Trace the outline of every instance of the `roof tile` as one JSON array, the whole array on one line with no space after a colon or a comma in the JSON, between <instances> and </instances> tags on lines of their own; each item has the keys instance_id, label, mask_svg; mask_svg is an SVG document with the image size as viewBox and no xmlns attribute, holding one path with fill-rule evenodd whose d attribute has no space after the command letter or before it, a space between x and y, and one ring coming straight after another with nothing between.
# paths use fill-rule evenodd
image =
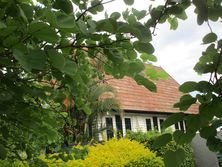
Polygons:
<instances>
[{"instance_id":1,"label":"roof tile","mask_svg":"<svg viewBox=\"0 0 222 167\"><path fill-rule=\"evenodd\" d=\"M116 89L117 93L116 97L119 101L122 109L126 110L130 110L148 112L158 112L173 113L180 112L179 109L173 107L174 104L178 102L180 98L183 94L179 91L179 87L180 85L170 76L165 80L161 79L157 81L155 81L155 83L157 87L157 92L155 93L151 92L143 86L142 85L138 85L133 79L129 77L125 77L122 79L108 79L107 82ZM185 112L187 113L191 113L193 114L198 113L198 105L194 104ZM158 70L163 70L163 69L159 67L154 67ZM106 77L109 78L109 76Z\"/></svg>"}]
</instances>

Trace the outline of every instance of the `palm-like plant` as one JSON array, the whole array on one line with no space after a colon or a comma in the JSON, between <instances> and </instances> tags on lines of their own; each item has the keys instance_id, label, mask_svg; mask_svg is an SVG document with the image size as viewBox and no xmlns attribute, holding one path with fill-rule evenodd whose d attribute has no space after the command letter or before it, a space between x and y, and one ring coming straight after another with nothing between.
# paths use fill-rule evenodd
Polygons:
<instances>
[{"instance_id":1,"label":"palm-like plant","mask_svg":"<svg viewBox=\"0 0 222 167\"><path fill-rule=\"evenodd\" d=\"M119 103L115 98L115 92L114 88L109 85L107 85L103 84L103 85L96 86L91 88L89 95L89 99L91 111L92 111L88 118L87 122L89 129L90 127L92 131L91 135L95 137L97 133L98 132L105 128L103 128L99 130L98 124L98 117L107 112L115 111L116 112L120 112L121 110L119 104Z\"/></svg>"}]
</instances>

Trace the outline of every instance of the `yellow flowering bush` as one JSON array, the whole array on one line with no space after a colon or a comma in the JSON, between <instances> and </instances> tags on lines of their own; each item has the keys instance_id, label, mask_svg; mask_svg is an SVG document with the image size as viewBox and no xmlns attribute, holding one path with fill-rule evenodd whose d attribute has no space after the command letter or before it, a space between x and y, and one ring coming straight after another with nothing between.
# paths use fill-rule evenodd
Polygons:
<instances>
[{"instance_id":1,"label":"yellow flowering bush","mask_svg":"<svg viewBox=\"0 0 222 167\"><path fill-rule=\"evenodd\" d=\"M131 141L128 139L121 138L123 139L117 140L118 139L113 139L109 141L104 144L98 144L95 146L90 146L89 149L89 153L87 157L83 160L71 160L67 162L67 166L70 167L74 167L72 166L79 167L106 167L111 166L116 167L133 166L130 164L136 164L137 160L141 163L142 162L139 161L144 160L148 163L154 160L157 165L155 166L161 167L163 166L163 162L161 158L157 157L156 157L155 153L154 153L147 149L141 144L136 141Z\"/></svg>"},{"instance_id":2,"label":"yellow flowering bush","mask_svg":"<svg viewBox=\"0 0 222 167\"><path fill-rule=\"evenodd\" d=\"M47 167L65 167L65 165L66 165L62 159L58 159L53 157L58 155L57 154L56 152L55 154L51 154L47 157L43 154L39 156L40 161L41 160L49 166Z\"/></svg>"}]
</instances>

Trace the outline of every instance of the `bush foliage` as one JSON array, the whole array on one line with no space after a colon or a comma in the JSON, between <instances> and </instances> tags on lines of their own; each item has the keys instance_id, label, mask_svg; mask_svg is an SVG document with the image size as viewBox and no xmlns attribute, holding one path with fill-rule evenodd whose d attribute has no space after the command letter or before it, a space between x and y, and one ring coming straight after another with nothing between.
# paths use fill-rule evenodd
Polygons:
<instances>
[{"instance_id":1,"label":"bush foliage","mask_svg":"<svg viewBox=\"0 0 222 167\"><path fill-rule=\"evenodd\" d=\"M137 141L144 144L146 148L149 148L150 150L155 152L157 156L164 157L165 153L168 151L174 151L180 149L184 150L185 154L185 158L186 157L180 167L193 167L195 166L195 162L193 156L193 152L191 146L188 144L179 145L174 141L169 142L167 145L159 148L154 147L154 143L155 139L161 135L160 133L155 131L151 131L146 133L140 132L136 132L128 131L127 134L127 138Z\"/></svg>"},{"instance_id":2,"label":"bush foliage","mask_svg":"<svg viewBox=\"0 0 222 167\"><path fill-rule=\"evenodd\" d=\"M97 144L96 146L92 146L88 149L90 150L88 156L84 159L86 160L79 161L81 160L75 161L76 160L68 161L68 166L85 166L83 167L90 166L94 167L113 166L113 167L120 166L131 166L134 164L141 164L140 166L145 163L150 164L154 164L159 167L163 167L163 162L161 158L157 157L156 157L155 153L154 153L147 149L145 149L143 145L136 141L131 141L128 139L124 139L116 140L118 139L113 139L103 144Z\"/></svg>"},{"instance_id":3,"label":"bush foliage","mask_svg":"<svg viewBox=\"0 0 222 167\"><path fill-rule=\"evenodd\" d=\"M3 167L35 167L39 166L44 167L103 167L107 166L112 167L163 167L164 165L162 158L156 156L156 154L148 149L147 149L141 144L135 140L131 141L125 138L118 139L113 139L102 144L97 144L93 146L81 147L74 147L76 148L71 150L74 152L66 153L57 153L46 155L42 154L38 159L40 160L28 165L28 162L22 163L21 161L17 161L13 163L11 162L7 162L6 160L2 161ZM75 152L77 148L80 152ZM89 155L85 154L87 149L88 154Z\"/></svg>"}]
</instances>

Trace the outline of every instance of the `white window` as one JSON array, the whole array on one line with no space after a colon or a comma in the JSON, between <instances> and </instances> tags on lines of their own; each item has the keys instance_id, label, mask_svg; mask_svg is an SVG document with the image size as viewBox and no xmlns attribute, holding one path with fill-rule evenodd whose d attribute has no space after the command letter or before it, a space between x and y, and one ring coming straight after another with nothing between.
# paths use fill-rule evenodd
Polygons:
<instances>
[{"instance_id":1,"label":"white window","mask_svg":"<svg viewBox=\"0 0 222 167\"><path fill-rule=\"evenodd\" d=\"M165 118L158 118L158 130L161 131L162 127L162 123L167 119Z\"/></svg>"},{"instance_id":2,"label":"white window","mask_svg":"<svg viewBox=\"0 0 222 167\"><path fill-rule=\"evenodd\" d=\"M175 130L179 130L184 131L186 130L185 121L181 121L175 124Z\"/></svg>"},{"instance_id":3,"label":"white window","mask_svg":"<svg viewBox=\"0 0 222 167\"><path fill-rule=\"evenodd\" d=\"M151 118L147 118L145 119L146 123L146 130L149 131L153 130L153 122Z\"/></svg>"},{"instance_id":4,"label":"white window","mask_svg":"<svg viewBox=\"0 0 222 167\"><path fill-rule=\"evenodd\" d=\"M106 132L107 136L107 139L111 139L114 135L113 130L113 118L111 117L107 117L105 118L106 124L106 128L107 128Z\"/></svg>"},{"instance_id":5,"label":"white window","mask_svg":"<svg viewBox=\"0 0 222 167\"><path fill-rule=\"evenodd\" d=\"M132 130L131 118L125 118L125 126L126 132L128 130Z\"/></svg>"}]
</instances>

